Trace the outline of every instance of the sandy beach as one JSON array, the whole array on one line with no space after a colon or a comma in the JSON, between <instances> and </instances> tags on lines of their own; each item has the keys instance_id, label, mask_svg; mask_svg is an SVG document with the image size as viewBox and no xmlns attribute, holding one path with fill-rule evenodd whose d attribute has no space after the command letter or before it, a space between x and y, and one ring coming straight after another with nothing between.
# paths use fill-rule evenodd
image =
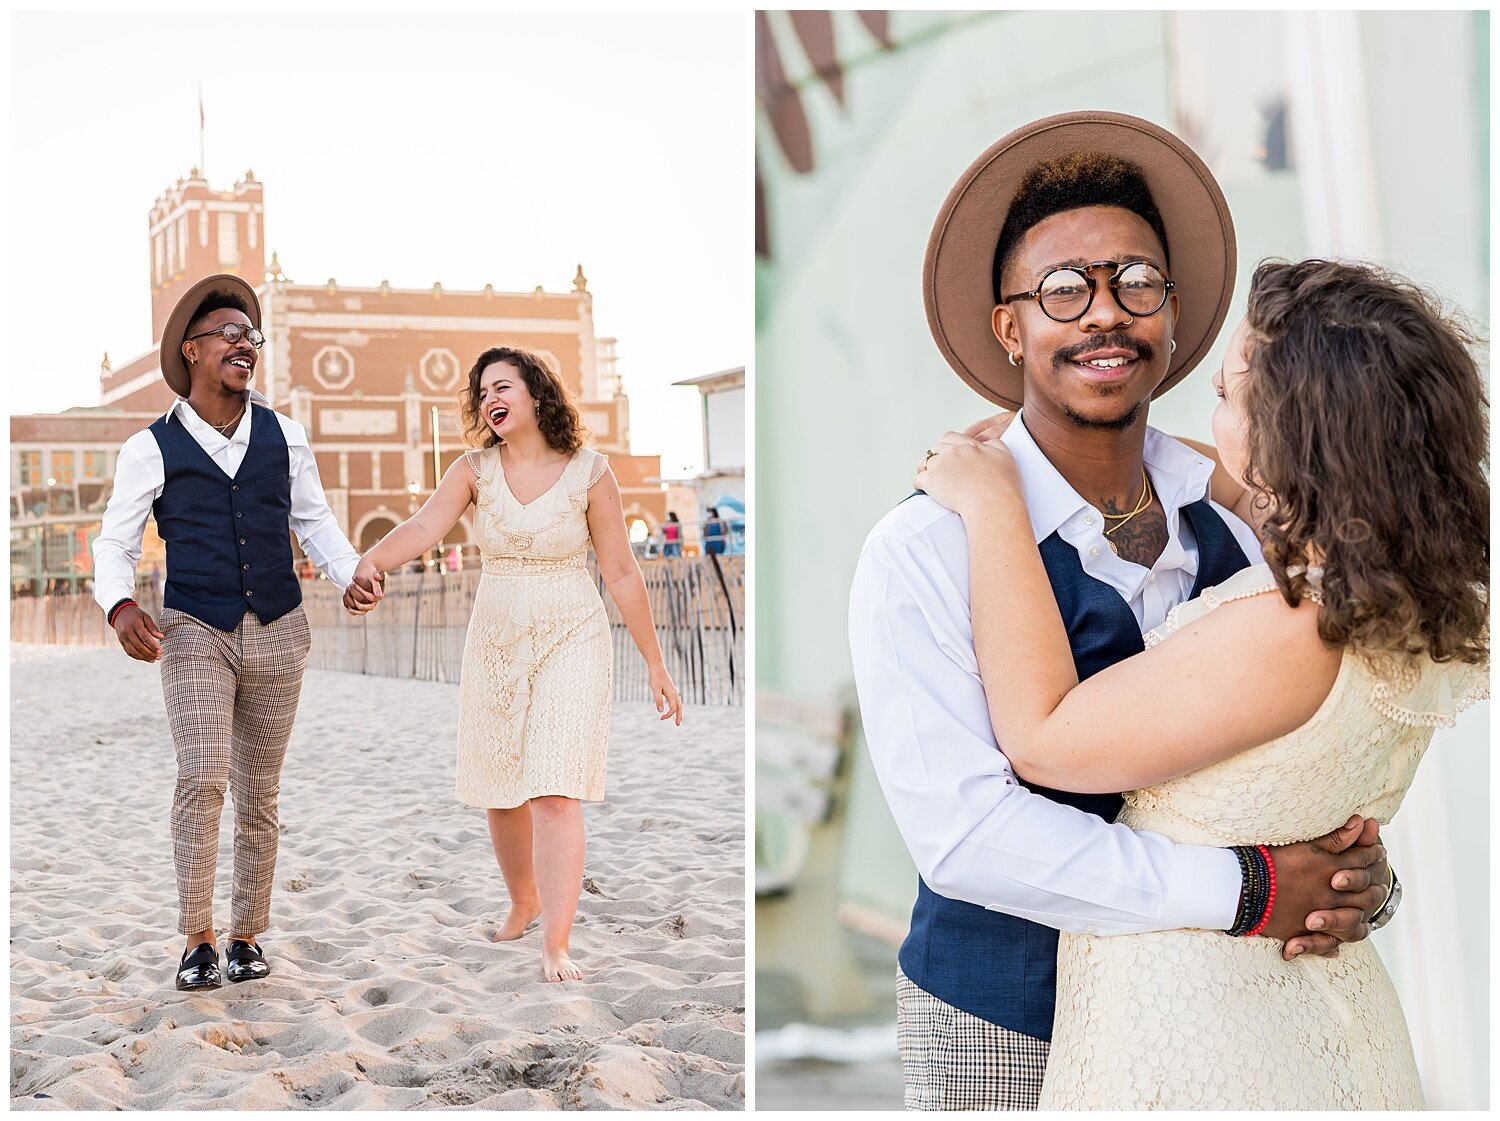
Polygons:
<instances>
[{"instance_id":1,"label":"sandy beach","mask_svg":"<svg viewBox=\"0 0 1500 1121\"><path fill-rule=\"evenodd\" d=\"M589 840L585 887L571 946L585 981L550 985L540 976L540 929L511 944L488 939L506 905L482 813L452 798L458 686L309 670L282 780L280 852L270 930L260 939L275 972L268 979L194 996L174 991L171 978L180 952L167 816L175 772L157 668L130 660L116 649L12 648L11 833L11 1108L29 1109L744 1108L745 977L743 709L690 706L681 729L661 725L645 702L615 705L607 802L584 808ZM225 804L215 910L221 930L228 917L233 806Z\"/></svg>"}]
</instances>

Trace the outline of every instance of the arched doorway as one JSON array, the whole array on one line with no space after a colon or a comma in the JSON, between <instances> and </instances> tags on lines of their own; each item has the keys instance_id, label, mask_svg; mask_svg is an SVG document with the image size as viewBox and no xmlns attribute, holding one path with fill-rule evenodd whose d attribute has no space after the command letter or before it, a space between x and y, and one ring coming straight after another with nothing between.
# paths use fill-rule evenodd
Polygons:
<instances>
[{"instance_id":1,"label":"arched doorway","mask_svg":"<svg viewBox=\"0 0 1500 1121\"><path fill-rule=\"evenodd\" d=\"M374 518L366 522L361 530L358 550L362 553L368 552L372 548L387 534L396 528L396 522L392 519L382 515Z\"/></svg>"}]
</instances>

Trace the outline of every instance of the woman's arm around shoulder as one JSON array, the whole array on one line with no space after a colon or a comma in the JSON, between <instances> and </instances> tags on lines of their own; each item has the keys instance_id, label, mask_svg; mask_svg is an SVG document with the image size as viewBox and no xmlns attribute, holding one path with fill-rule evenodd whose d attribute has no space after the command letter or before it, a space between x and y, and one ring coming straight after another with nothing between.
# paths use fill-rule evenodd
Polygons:
<instances>
[{"instance_id":1,"label":"woman's arm around shoulder","mask_svg":"<svg viewBox=\"0 0 1500 1121\"><path fill-rule=\"evenodd\" d=\"M1051 787L1082 792L1111 792L1143 788L1194 771L1289 733L1309 721L1332 690L1342 659L1342 649L1326 646L1317 633L1318 606L1308 602L1292 607L1272 591L1229 602L1191 622L1160 643L1093 676L1070 691L1051 709L1043 698L991 698L992 716L1001 716L1009 726L1000 743L1021 776ZM992 668L1003 678L1004 664L982 665L988 689Z\"/></svg>"}]
</instances>

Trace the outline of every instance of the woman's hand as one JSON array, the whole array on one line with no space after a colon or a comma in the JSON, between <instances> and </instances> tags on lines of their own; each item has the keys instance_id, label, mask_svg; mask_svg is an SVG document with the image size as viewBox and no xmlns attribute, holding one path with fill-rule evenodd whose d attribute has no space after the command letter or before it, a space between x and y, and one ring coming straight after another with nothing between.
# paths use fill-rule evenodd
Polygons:
<instances>
[{"instance_id":1,"label":"woman's hand","mask_svg":"<svg viewBox=\"0 0 1500 1121\"><path fill-rule=\"evenodd\" d=\"M374 608L384 593L383 585L384 574L379 572L367 553L358 563L353 577L344 594L343 605L350 614L357 616L364 615Z\"/></svg>"},{"instance_id":2,"label":"woman's hand","mask_svg":"<svg viewBox=\"0 0 1500 1121\"><path fill-rule=\"evenodd\" d=\"M971 513L983 504L1004 496L1022 497L1021 477L1009 449L999 442L986 444L967 436L951 432L945 434L925 456L917 471L915 485L944 506L960 514Z\"/></svg>"},{"instance_id":3,"label":"woman's hand","mask_svg":"<svg viewBox=\"0 0 1500 1121\"><path fill-rule=\"evenodd\" d=\"M680 726L682 722L682 702L670 675L663 664L658 663L649 668L649 678L652 698L663 721L675 718L675 725Z\"/></svg>"},{"instance_id":4,"label":"woman's hand","mask_svg":"<svg viewBox=\"0 0 1500 1121\"><path fill-rule=\"evenodd\" d=\"M985 443L998 440L1016 418L1017 414L1011 411L1003 410L994 415L975 422L963 430L963 435Z\"/></svg>"}]
</instances>

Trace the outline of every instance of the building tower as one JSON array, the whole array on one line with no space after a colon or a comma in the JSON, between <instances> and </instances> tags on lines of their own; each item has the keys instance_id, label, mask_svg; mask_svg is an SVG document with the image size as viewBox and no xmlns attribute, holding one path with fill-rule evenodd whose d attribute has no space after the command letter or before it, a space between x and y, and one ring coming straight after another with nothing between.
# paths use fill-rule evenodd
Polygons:
<instances>
[{"instance_id":1,"label":"building tower","mask_svg":"<svg viewBox=\"0 0 1500 1121\"><path fill-rule=\"evenodd\" d=\"M197 168L157 199L149 215L149 258L152 299L152 339L158 341L175 303L191 284L207 275L220 272L234 273L258 289L265 283L265 240L263 187L250 170L228 191L214 191Z\"/></svg>"}]
</instances>

